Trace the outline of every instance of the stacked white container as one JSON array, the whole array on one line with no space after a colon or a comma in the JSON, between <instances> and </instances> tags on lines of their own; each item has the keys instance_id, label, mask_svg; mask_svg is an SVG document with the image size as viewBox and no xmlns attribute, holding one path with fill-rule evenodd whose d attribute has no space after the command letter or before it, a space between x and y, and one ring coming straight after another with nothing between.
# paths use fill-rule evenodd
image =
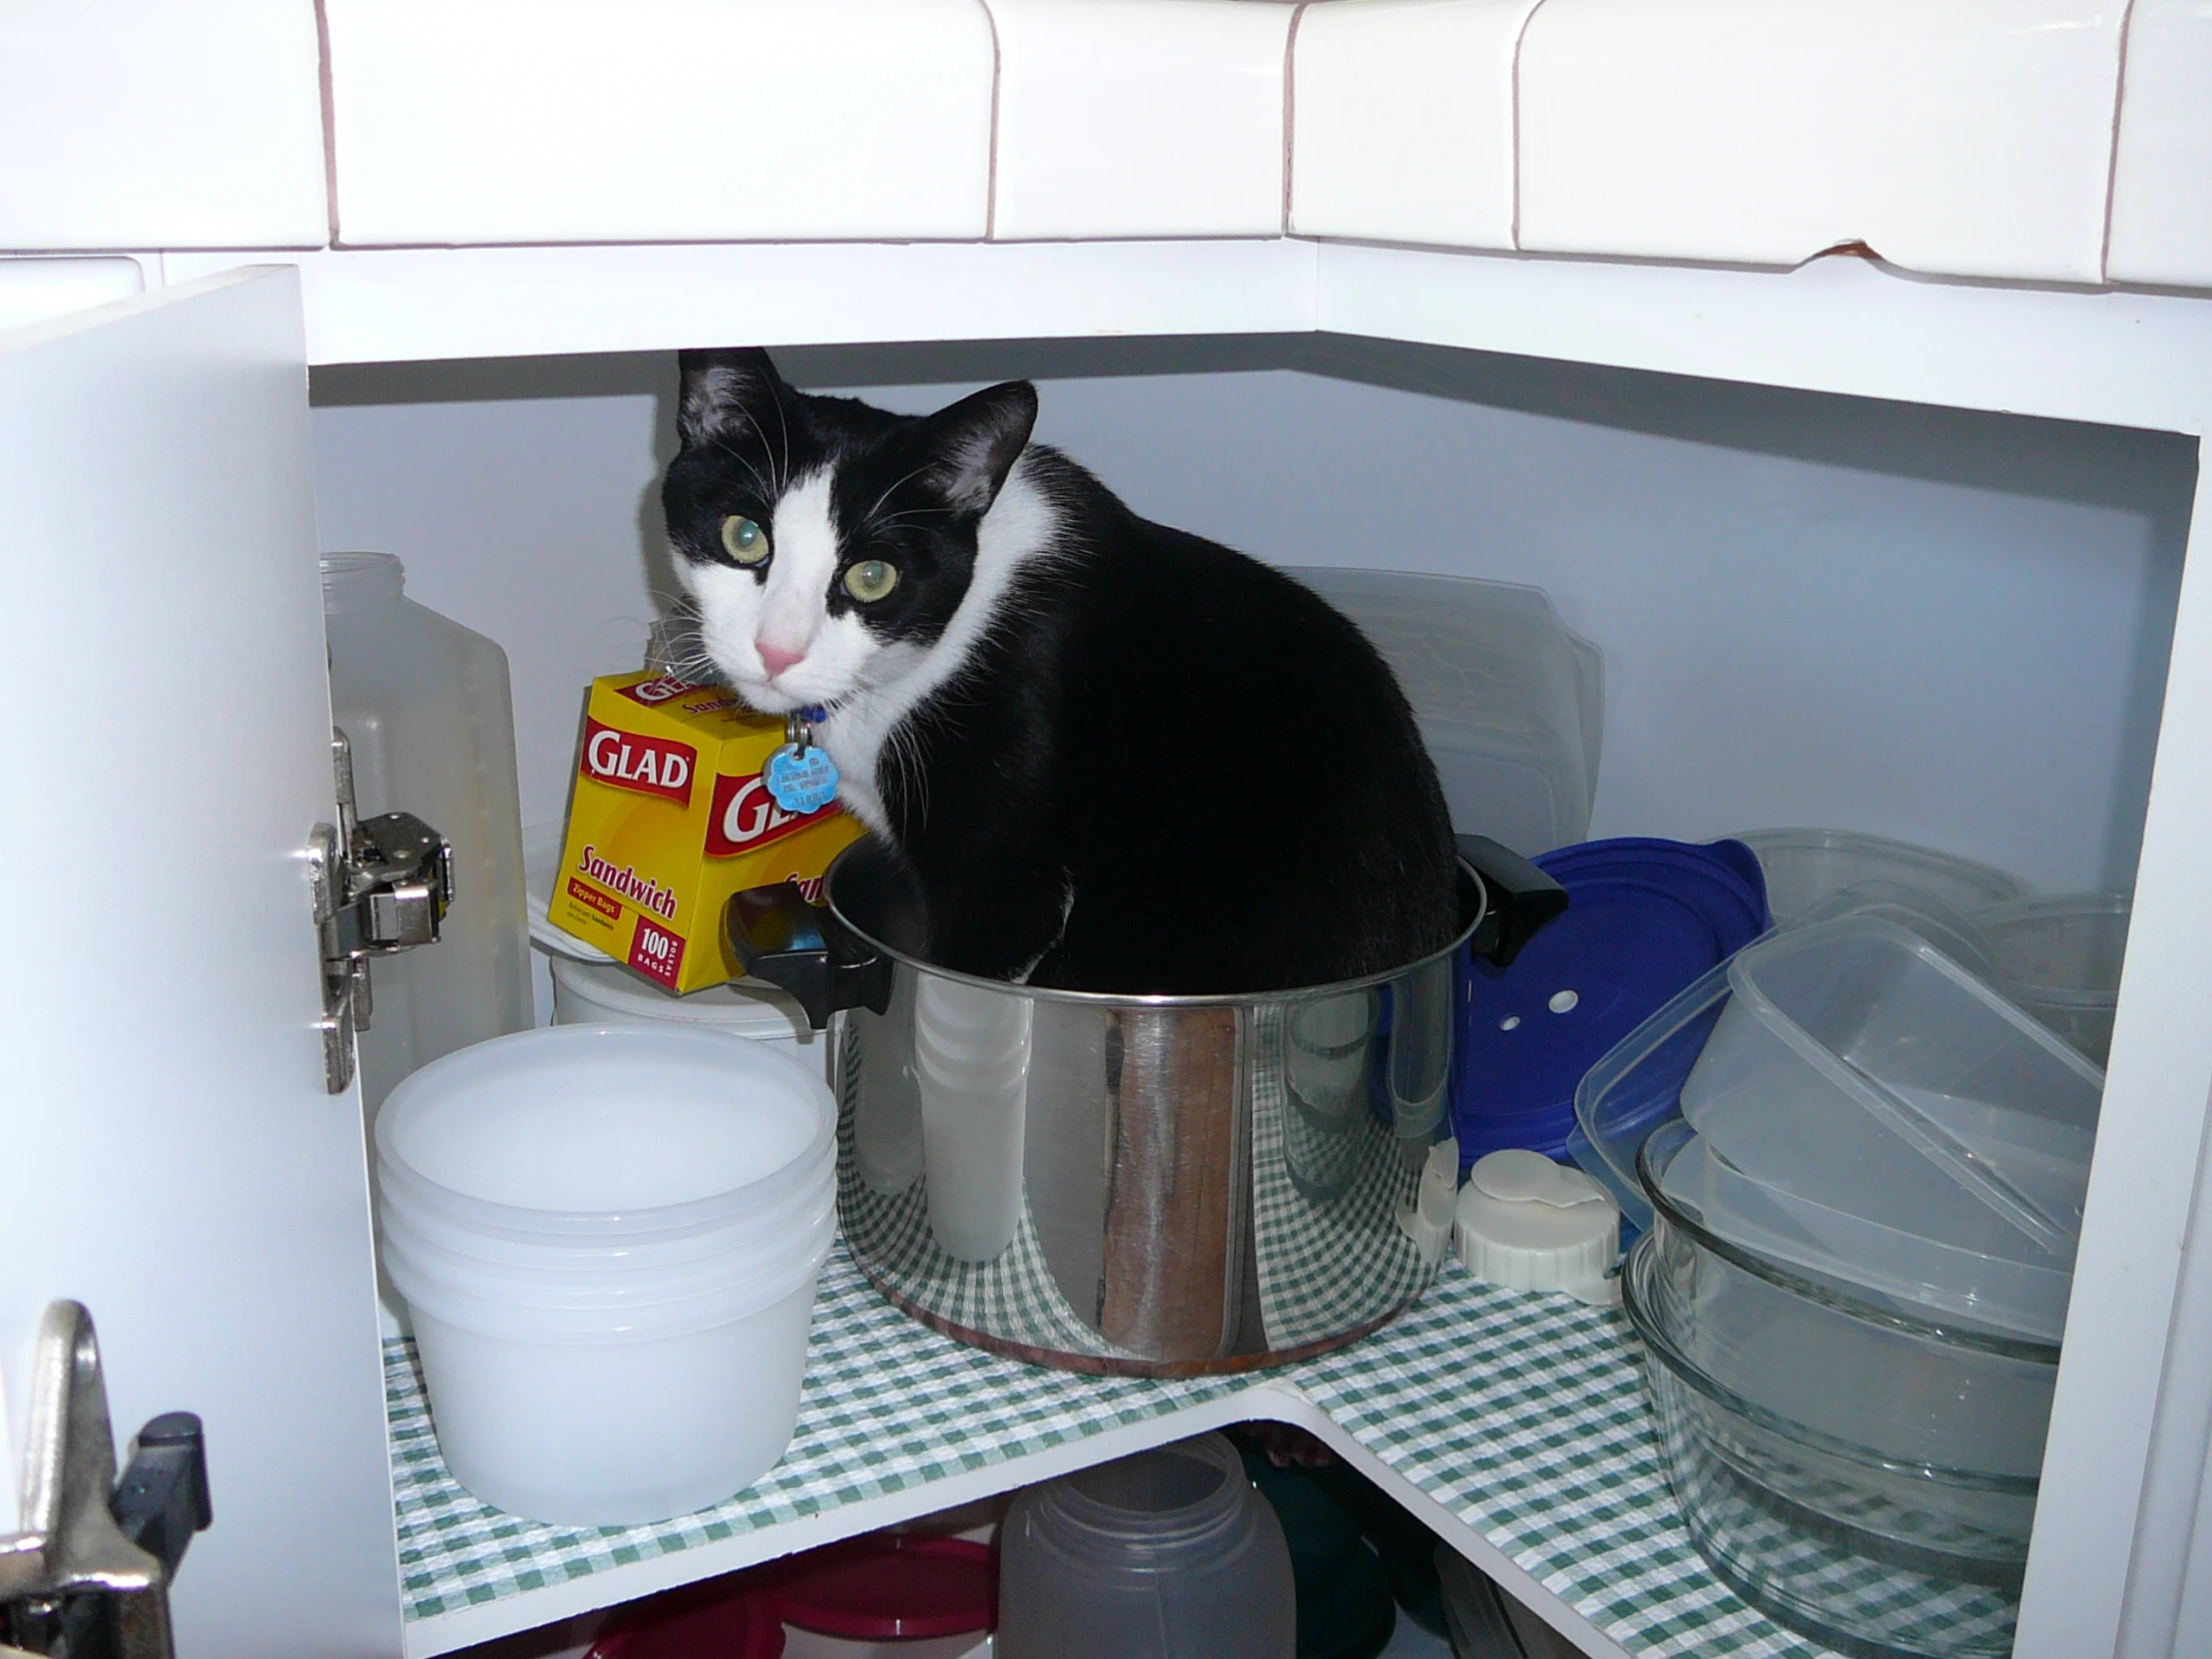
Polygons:
<instances>
[{"instance_id":1,"label":"stacked white container","mask_svg":"<svg viewBox=\"0 0 2212 1659\"><path fill-rule=\"evenodd\" d=\"M970 986L941 975L924 975L916 983L914 1033L923 1165L932 1235L947 1254L965 1263L994 1261L1012 1241L1020 1224L1023 1198L1024 1107L1031 1052L1031 1004L987 986Z\"/></svg>"},{"instance_id":2,"label":"stacked white container","mask_svg":"<svg viewBox=\"0 0 2212 1659\"><path fill-rule=\"evenodd\" d=\"M376 1124L380 1227L387 1271L411 1310L440 1448L453 1475L484 1501L543 1522L578 1526L632 1524L690 1511L741 1491L779 1460L796 1423L816 1280L834 1233L833 1103L819 1075L768 1046L681 1026L569 1026L517 1034L459 1052L419 1071L394 1090Z\"/></svg>"}]
</instances>

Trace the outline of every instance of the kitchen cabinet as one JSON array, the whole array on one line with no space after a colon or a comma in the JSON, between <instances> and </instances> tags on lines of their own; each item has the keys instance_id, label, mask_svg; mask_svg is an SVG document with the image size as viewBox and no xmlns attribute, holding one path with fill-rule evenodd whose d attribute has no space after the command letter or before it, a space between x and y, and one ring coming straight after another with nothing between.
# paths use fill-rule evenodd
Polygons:
<instances>
[{"instance_id":1,"label":"kitchen cabinet","mask_svg":"<svg viewBox=\"0 0 2212 1659\"><path fill-rule=\"evenodd\" d=\"M1510 526L1530 563L1468 574L1577 573L1621 661L1599 794L1600 827L1717 833L1771 799L1750 788L1714 823L1652 779L1678 736L1653 697L1710 698L1650 643L1693 611L1740 622L1724 690L1766 696L1817 736L1802 776L1776 753L1677 745L1676 761L1782 779L1877 830L1926 804L2045 886L2136 876L2138 899L2018 1652L2026 1659L2163 1651L2158 1621L2181 1607L2212 1392L2190 1287L2212 1264L2196 1232L2212 1033L2201 1012L2212 936L2212 593L2195 444L2212 422L2212 302L2186 295L1942 283L1843 256L1783 274L1273 242L318 251L256 275L226 254L149 256L146 295L0 337L8 571L19 602L5 837L33 938L81 941L78 952L18 951L1 1005L21 1168L52 1171L7 1218L0 1339L20 1341L45 1297L78 1295L100 1320L119 1419L180 1405L208 1414L218 1516L179 1580L180 1629L206 1653L399 1652L357 1105L322 1093L301 845L329 805L308 491L319 488L326 537L455 512L474 516L476 553L410 558L410 587L477 626L534 578L536 614L650 606L648 570L608 577L588 545L532 562L528 509L504 527L485 483L424 465L421 433L504 384L550 420L577 390L648 397L659 363L549 361L734 340L812 347L909 341L868 354L795 354L807 375L916 386L1038 366L1065 375L1091 458L1142 505L1299 562L1343 563L1357 478L1400 464L1391 486L1464 465L1476 439L1632 432L1637 443L1590 450L1580 495L1678 509L1704 492L1763 500L1807 584L1877 543L1822 537L1798 462L1833 471L1838 499L1928 480L2025 504L2016 566L2002 562L2003 515L1976 520L1988 555L1955 638L2000 684L1971 714L1922 709L1933 727L1979 720L1973 788L1941 780L1953 747L1882 799L1877 761L1835 764L1849 786L1818 797L1825 731L1787 693L1819 674L1880 679L1891 640L1927 627L1859 597L1831 614L1864 668L1777 649L1751 684L1762 605L1688 534L1598 549L1592 519L1526 509ZM493 624L540 696L575 687L628 639L587 628L544 652ZM2103 723L2068 733L2039 796L2020 796L2062 696L2034 703L2020 642ZM598 509L638 556L655 440L650 415ZM1177 468L1130 436L1175 407L1210 409ZM1447 488L1407 508L1426 545L1476 548ZM1939 502L1893 565L1907 587L1944 569ZM2111 511L2176 558L2125 577ZM534 811L557 795L558 712L540 715ZM1613 799L1679 810L1672 823L1607 822ZM157 915L162 949L131 952L133 996L104 990ZM330 365L308 459L306 364ZM375 409L421 405L414 438L378 431ZM519 409L509 446L561 452ZM441 390L417 363L477 359ZM1912 709L1891 706L1881 736L1902 742ZM1423 425L1458 435L1406 460ZM1362 562L1398 563L1387 539L1359 549ZM1313 451L1273 463L1291 426ZM16 1410L22 1359L0 1349Z\"/></svg>"}]
</instances>

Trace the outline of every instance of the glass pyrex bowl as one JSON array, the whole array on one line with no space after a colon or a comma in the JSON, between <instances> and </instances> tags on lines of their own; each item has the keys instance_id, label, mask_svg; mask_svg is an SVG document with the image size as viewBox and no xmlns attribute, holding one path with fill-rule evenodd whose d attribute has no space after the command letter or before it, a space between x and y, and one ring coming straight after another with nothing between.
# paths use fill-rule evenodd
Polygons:
<instances>
[{"instance_id":1,"label":"glass pyrex bowl","mask_svg":"<svg viewBox=\"0 0 2212 1659\"><path fill-rule=\"evenodd\" d=\"M1665 1170L1696 1138L1679 1119L1655 1130L1638 1163L1655 1226L1632 1250L1623 1278L1623 1307L1645 1345L1645 1375L1666 1468L1695 1546L1728 1584L1779 1621L1850 1653L1879 1656L1996 1656L2009 1652L2058 1355L2056 1346L1929 1320L1890 1303L1764 1260L1717 1237L1665 1191Z\"/></svg>"}]
</instances>

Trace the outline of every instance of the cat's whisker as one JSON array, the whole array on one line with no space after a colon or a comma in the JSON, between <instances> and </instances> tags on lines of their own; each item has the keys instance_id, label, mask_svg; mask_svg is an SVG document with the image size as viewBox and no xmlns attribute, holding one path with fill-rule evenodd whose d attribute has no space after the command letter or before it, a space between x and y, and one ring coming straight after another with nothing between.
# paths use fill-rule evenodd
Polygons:
<instances>
[{"instance_id":1,"label":"cat's whisker","mask_svg":"<svg viewBox=\"0 0 2212 1659\"><path fill-rule=\"evenodd\" d=\"M779 496L791 487L790 436L788 418L785 412L781 396L772 398L777 409L782 437L782 463ZM765 431L762 438L765 445Z\"/></svg>"},{"instance_id":2,"label":"cat's whisker","mask_svg":"<svg viewBox=\"0 0 2212 1659\"><path fill-rule=\"evenodd\" d=\"M863 523L862 534L889 529L914 519L933 514L948 515L954 510L944 507L920 507L902 510L896 513L866 519Z\"/></svg>"},{"instance_id":3,"label":"cat's whisker","mask_svg":"<svg viewBox=\"0 0 2212 1659\"><path fill-rule=\"evenodd\" d=\"M717 435L714 440L716 445L744 467L755 489L765 501L774 500L775 496L749 459L726 439ZM757 426L748 414L748 423Z\"/></svg>"},{"instance_id":4,"label":"cat's whisker","mask_svg":"<svg viewBox=\"0 0 2212 1659\"><path fill-rule=\"evenodd\" d=\"M931 463L923 462L885 487L863 517L863 521L872 524L876 513L894 490L908 481L920 475Z\"/></svg>"}]
</instances>

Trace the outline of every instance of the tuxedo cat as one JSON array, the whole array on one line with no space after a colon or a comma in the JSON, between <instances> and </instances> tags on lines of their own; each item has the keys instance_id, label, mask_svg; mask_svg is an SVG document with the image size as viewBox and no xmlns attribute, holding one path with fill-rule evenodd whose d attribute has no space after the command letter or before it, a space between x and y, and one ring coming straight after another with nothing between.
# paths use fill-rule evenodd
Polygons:
<instances>
[{"instance_id":1,"label":"tuxedo cat","mask_svg":"<svg viewBox=\"0 0 2212 1659\"><path fill-rule=\"evenodd\" d=\"M840 771L839 802L900 854L918 890L936 964L994 979L1120 993L1244 993L1328 982L1395 967L1443 947L1458 929L1451 823L1433 769L1393 676L1357 627L1292 578L1214 542L1141 519L1084 468L1030 438L1038 397L1027 382L1002 383L920 418L794 390L759 349L683 353L678 453L662 486L669 535L715 677L766 713L821 709L814 736Z\"/></svg>"}]
</instances>

